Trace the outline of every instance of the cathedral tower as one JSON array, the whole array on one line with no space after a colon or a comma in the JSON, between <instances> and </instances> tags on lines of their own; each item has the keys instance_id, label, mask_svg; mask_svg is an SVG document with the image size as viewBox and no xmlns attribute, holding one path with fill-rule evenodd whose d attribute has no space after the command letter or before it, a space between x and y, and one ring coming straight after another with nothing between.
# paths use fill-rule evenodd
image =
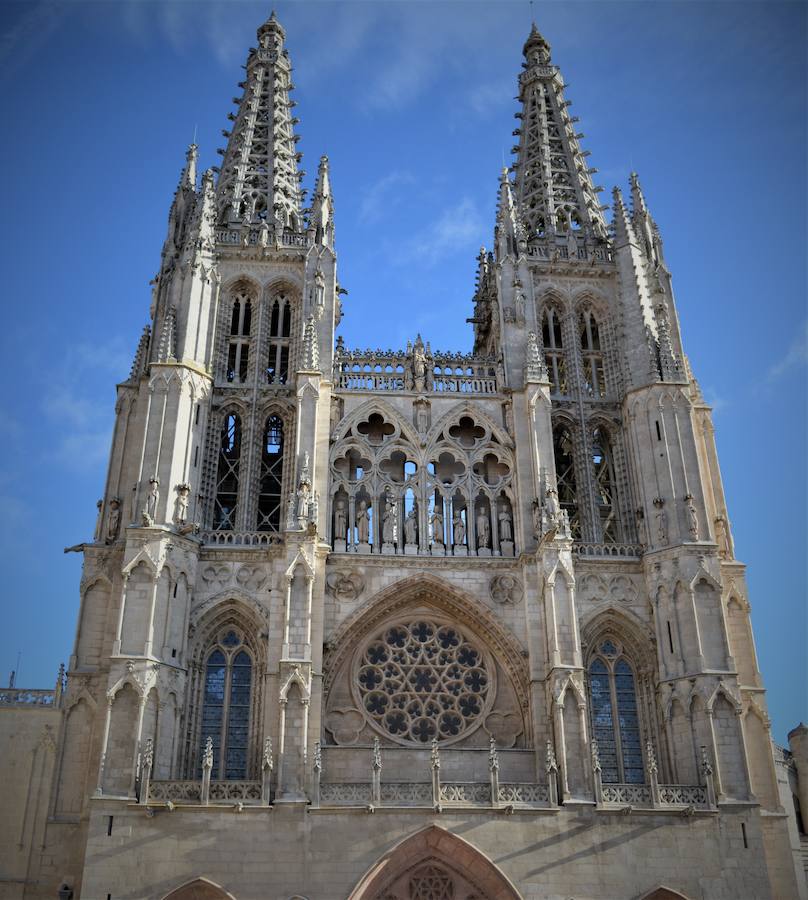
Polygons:
<instances>
[{"instance_id":1,"label":"cathedral tower","mask_svg":"<svg viewBox=\"0 0 808 900\"><path fill-rule=\"evenodd\" d=\"M64 696L47 819L27 896L52 896L61 884L83 898L456 898L800 896L778 797L763 689L755 657L743 565L735 559L710 417L684 352L660 233L634 173L628 203L615 187L609 225L550 45L534 26L524 46L514 164L501 172L492 249L479 251L471 354L441 351L417 333L398 351L351 350L335 333L341 317L329 159L321 157L309 206L304 199L286 34L274 14L256 32L219 168L197 175L197 146L190 146L171 208L147 326L118 397L109 468L94 541L85 544L79 623Z\"/></svg>"}]
</instances>

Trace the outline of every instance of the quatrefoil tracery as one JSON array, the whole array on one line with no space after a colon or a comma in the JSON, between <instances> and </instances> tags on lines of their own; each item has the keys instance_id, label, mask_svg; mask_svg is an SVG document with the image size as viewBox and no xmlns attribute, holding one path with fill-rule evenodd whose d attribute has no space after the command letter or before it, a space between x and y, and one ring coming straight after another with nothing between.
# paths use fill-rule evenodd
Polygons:
<instances>
[{"instance_id":1,"label":"quatrefoil tracery","mask_svg":"<svg viewBox=\"0 0 808 900\"><path fill-rule=\"evenodd\" d=\"M427 744L434 739L444 743L456 741L476 728L494 697L493 666L476 643L455 626L430 619L420 618L409 622L388 626L364 645L357 657L354 687L360 705L371 724L399 743Z\"/></svg>"}]
</instances>

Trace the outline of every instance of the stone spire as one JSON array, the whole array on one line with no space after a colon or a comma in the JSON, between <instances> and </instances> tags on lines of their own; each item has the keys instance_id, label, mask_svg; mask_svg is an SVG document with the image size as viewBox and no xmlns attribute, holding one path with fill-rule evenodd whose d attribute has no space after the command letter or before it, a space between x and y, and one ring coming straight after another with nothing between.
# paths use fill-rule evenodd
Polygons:
<instances>
[{"instance_id":1,"label":"stone spire","mask_svg":"<svg viewBox=\"0 0 808 900\"><path fill-rule=\"evenodd\" d=\"M323 155L320 160L315 188L309 213L309 229L313 234L315 243L330 246L333 250L334 240L333 196L331 191L328 156Z\"/></svg>"},{"instance_id":2,"label":"stone spire","mask_svg":"<svg viewBox=\"0 0 808 900\"><path fill-rule=\"evenodd\" d=\"M656 265L660 262L658 255L657 227L649 212L637 173L633 171L630 176L630 181L632 205L632 223L648 260Z\"/></svg>"},{"instance_id":3,"label":"stone spire","mask_svg":"<svg viewBox=\"0 0 808 900\"><path fill-rule=\"evenodd\" d=\"M525 61L519 80L519 97L523 110L515 115L522 123L513 133L519 137L519 144L512 149L518 157L512 168L516 173L515 194L529 237L566 232L570 226L601 238L606 238L607 229L597 197L598 188L593 185L591 175L598 170L587 168L586 158L590 152L580 150L579 139L584 135L575 133L574 124L578 118L569 116L567 108L572 104L562 96L565 86L559 69L551 63L550 46L534 25L523 49Z\"/></svg>"},{"instance_id":4,"label":"stone spire","mask_svg":"<svg viewBox=\"0 0 808 900\"><path fill-rule=\"evenodd\" d=\"M289 100L289 91L293 89L289 56L284 47L285 32L273 13L257 32L259 48L251 48L246 65L246 79L239 84L243 89L243 97L234 99L239 111L228 116L234 123L232 130L222 132L228 139L219 176L217 188L219 222L226 223L256 222L260 220L299 232L301 228L301 194L300 181L304 174L297 169L301 155L296 150L297 137L292 130L298 120L290 115L295 103Z\"/></svg>"},{"instance_id":5,"label":"stone spire","mask_svg":"<svg viewBox=\"0 0 808 900\"><path fill-rule=\"evenodd\" d=\"M495 245L499 261L509 255L515 258L520 255L520 244L525 241L525 230L513 196L513 187L508 177L508 170L503 168L500 178L495 237Z\"/></svg>"},{"instance_id":6,"label":"stone spire","mask_svg":"<svg viewBox=\"0 0 808 900\"><path fill-rule=\"evenodd\" d=\"M193 142L186 151L186 161L181 173L179 181L169 212L167 234L162 253L163 268L179 255L183 247L188 229L188 224L193 215L196 202L196 190L198 147Z\"/></svg>"}]
</instances>

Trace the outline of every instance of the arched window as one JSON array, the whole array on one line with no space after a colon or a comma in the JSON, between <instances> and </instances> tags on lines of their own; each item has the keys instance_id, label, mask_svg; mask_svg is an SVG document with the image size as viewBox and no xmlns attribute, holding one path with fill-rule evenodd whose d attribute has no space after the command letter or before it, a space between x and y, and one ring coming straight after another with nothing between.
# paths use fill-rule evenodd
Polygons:
<instances>
[{"instance_id":1,"label":"arched window","mask_svg":"<svg viewBox=\"0 0 808 900\"><path fill-rule=\"evenodd\" d=\"M198 774L201 778L201 765L206 741L209 736L213 744L214 766L210 776L214 780L247 778L250 707L252 684L252 657L243 645L243 637L236 629L228 628L223 631L207 656L205 667L203 702L199 740Z\"/></svg>"},{"instance_id":2,"label":"arched window","mask_svg":"<svg viewBox=\"0 0 808 900\"><path fill-rule=\"evenodd\" d=\"M231 319L226 378L230 382L244 383L247 379L250 347L251 319L251 301L244 293L237 293L233 301Z\"/></svg>"},{"instance_id":3,"label":"arched window","mask_svg":"<svg viewBox=\"0 0 808 900\"><path fill-rule=\"evenodd\" d=\"M273 415L267 419L262 440L260 478L257 527L259 531L280 531L281 519L283 463L284 447L284 433L283 422L279 416Z\"/></svg>"},{"instance_id":4,"label":"arched window","mask_svg":"<svg viewBox=\"0 0 808 900\"><path fill-rule=\"evenodd\" d=\"M615 485L611 445L608 432L601 427L596 427L592 434L592 477L596 504L599 517L601 539L605 542L616 543L619 539L619 534Z\"/></svg>"},{"instance_id":5,"label":"arched window","mask_svg":"<svg viewBox=\"0 0 808 900\"><path fill-rule=\"evenodd\" d=\"M266 379L269 384L284 384L288 381L289 367L289 353L291 326L291 304L284 294L279 294L271 300L269 343L266 370Z\"/></svg>"},{"instance_id":6,"label":"arched window","mask_svg":"<svg viewBox=\"0 0 808 900\"><path fill-rule=\"evenodd\" d=\"M564 357L561 324L558 312L552 307L548 307L542 317L542 331L545 356L551 383L551 392L559 394L567 394L567 378Z\"/></svg>"},{"instance_id":7,"label":"arched window","mask_svg":"<svg viewBox=\"0 0 808 900\"><path fill-rule=\"evenodd\" d=\"M635 677L632 666L622 653L622 649L616 641L606 639L600 643L589 665L589 692L592 734L598 745L603 783L644 783L644 774L642 745L636 699Z\"/></svg>"},{"instance_id":8,"label":"arched window","mask_svg":"<svg viewBox=\"0 0 808 900\"><path fill-rule=\"evenodd\" d=\"M235 528L237 505L238 501L241 440L241 424L239 416L234 413L228 413L225 417L222 425L218 458L217 475L213 522L213 528L220 530L231 530Z\"/></svg>"},{"instance_id":9,"label":"arched window","mask_svg":"<svg viewBox=\"0 0 808 900\"><path fill-rule=\"evenodd\" d=\"M603 357L598 323L591 311L587 310L580 314L579 325L585 390L592 396L599 398L606 397L606 386Z\"/></svg>"},{"instance_id":10,"label":"arched window","mask_svg":"<svg viewBox=\"0 0 808 900\"><path fill-rule=\"evenodd\" d=\"M572 539L581 539L581 528L577 494L577 488L574 461L574 447L572 435L569 429L564 426L557 426L553 432L553 444L556 472L558 498L561 509L567 511Z\"/></svg>"}]
</instances>

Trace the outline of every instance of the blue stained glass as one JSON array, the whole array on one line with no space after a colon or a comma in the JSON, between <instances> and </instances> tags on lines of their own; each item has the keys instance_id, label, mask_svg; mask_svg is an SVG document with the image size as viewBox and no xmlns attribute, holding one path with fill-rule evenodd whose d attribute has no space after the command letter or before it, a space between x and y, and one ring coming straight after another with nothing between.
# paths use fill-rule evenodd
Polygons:
<instances>
[{"instance_id":1,"label":"blue stained glass","mask_svg":"<svg viewBox=\"0 0 808 900\"><path fill-rule=\"evenodd\" d=\"M221 651L215 650L208 659L205 677L202 719L200 737L198 776L201 777L202 756L208 736L212 739L215 767L221 744L221 736L226 672L225 657Z\"/></svg>"},{"instance_id":2,"label":"blue stained glass","mask_svg":"<svg viewBox=\"0 0 808 900\"><path fill-rule=\"evenodd\" d=\"M241 642L240 638L233 630L229 630L221 640L222 645L229 648L238 646Z\"/></svg>"},{"instance_id":3,"label":"blue stained glass","mask_svg":"<svg viewBox=\"0 0 808 900\"><path fill-rule=\"evenodd\" d=\"M644 774L642 745L637 711L634 675L626 660L620 659L615 668L615 688L616 692L624 774L624 781L630 783L644 783Z\"/></svg>"},{"instance_id":4,"label":"blue stained glass","mask_svg":"<svg viewBox=\"0 0 808 900\"><path fill-rule=\"evenodd\" d=\"M598 744L601 767L601 776L604 783L613 783L619 780L617 762L613 715L609 674L605 663L599 659L595 659L590 666L590 693L593 735Z\"/></svg>"},{"instance_id":5,"label":"blue stained glass","mask_svg":"<svg viewBox=\"0 0 808 900\"><path fill-rule=\"evenodd\" d=\"M234 658L232 664L227 729L227 744L225 766L225 779L242 779L246 777L251 685L252 675L252 661L248 653L242 649Z\"/></svg>"}]
</instances>

